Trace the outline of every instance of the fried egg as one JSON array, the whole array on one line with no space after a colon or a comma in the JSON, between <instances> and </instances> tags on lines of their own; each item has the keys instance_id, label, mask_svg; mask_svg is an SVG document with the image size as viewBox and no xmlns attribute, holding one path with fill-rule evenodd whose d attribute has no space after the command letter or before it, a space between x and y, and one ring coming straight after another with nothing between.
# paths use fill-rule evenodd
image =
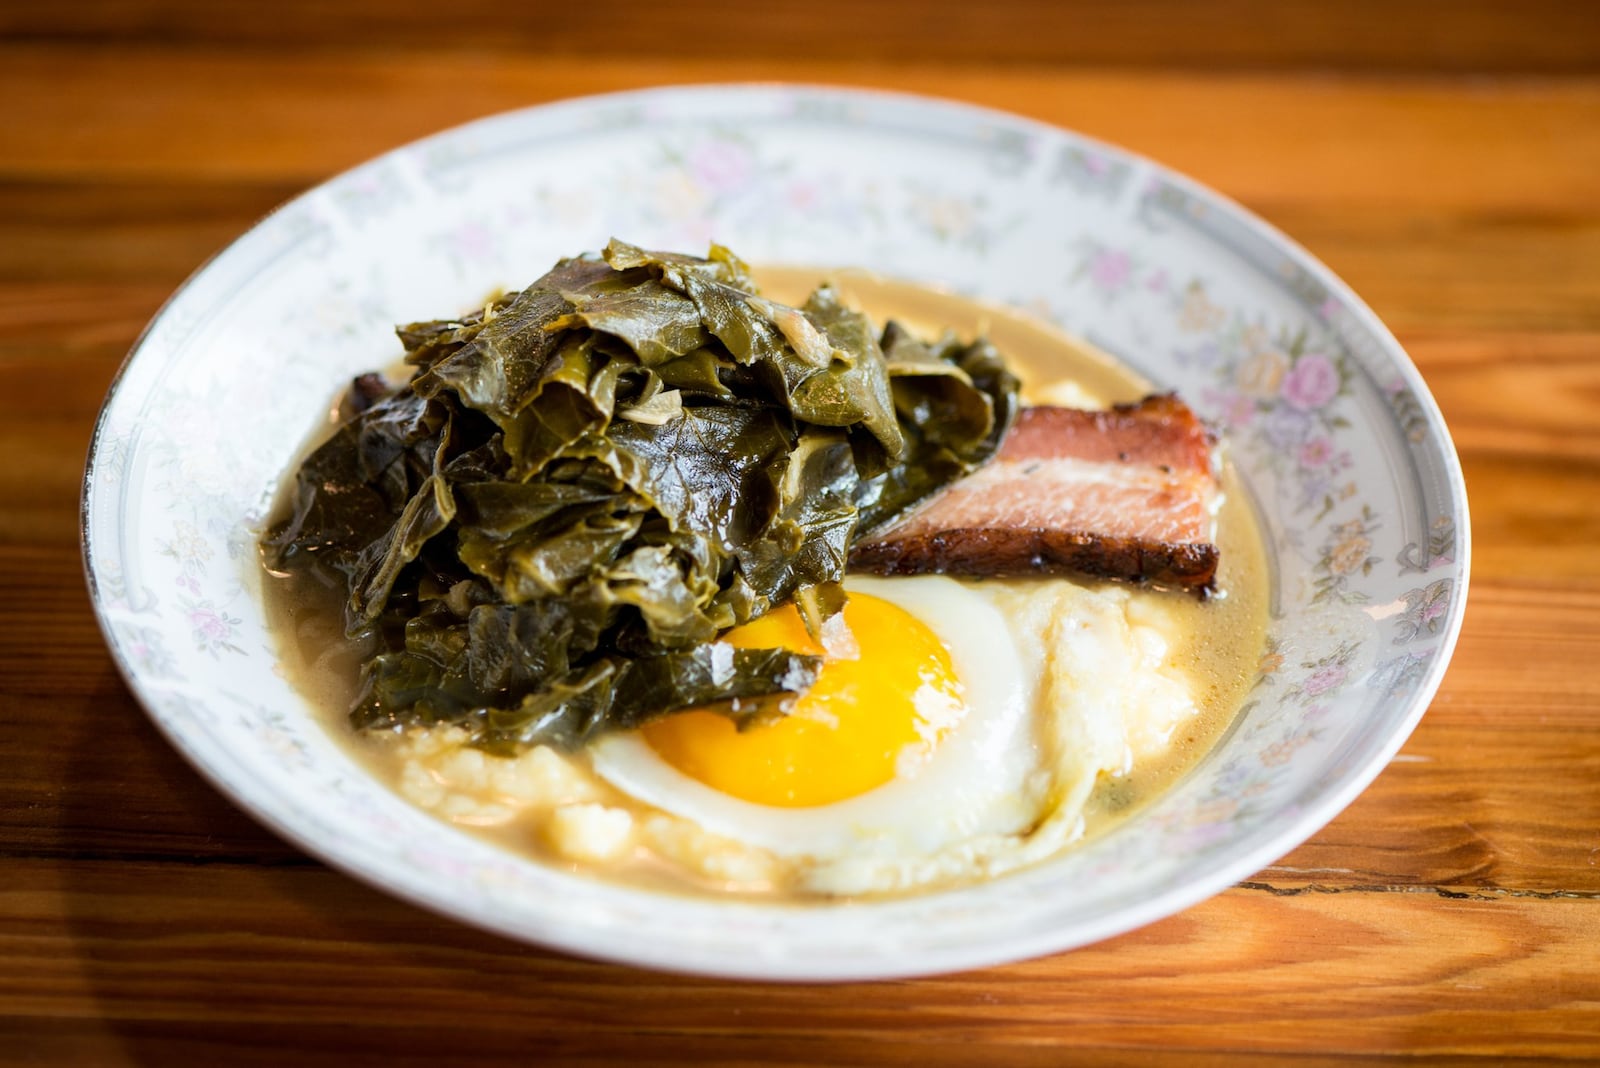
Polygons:
<instances>
[{"instance_id":1,"label":"fried egg","mask_svg":"<svg viewBox=\"0 0 1600 1068\"><path fill-rule=\"evenodd\" d=\"M456 822L477 827L530 825L551 855L579 867L645 866L721 890L846 896L900 892L989 878L1051 857L1086 833L1088 804L1098 782L1158 758L1196 709L1194 685L1179 655L1184 601L1061 579L967 582L936 576L849 579L850 603L815 644L791 608L780 609L722 637L727 642L757 648L782 646L824 657L818 681L784 716L739 730L723 715L696 710L664 718L636 731L604 737L581 756L538 747L512 758L492 757L467 745L464 732L448 728L397 737L402 794Z\"/></svg>"},{"instance_id":2,"label":"fried egg","mask_svg":"<svg viewBox=\"0 0 1600 1068\"><path fill-rule=\"evenodd\" d=\"M1038 664L1025 663L1003 616L986 597L948 577L923 576L891 579L851 578L841 634L829 636L826 649L810 640L792 608L781 609L729 634L723 639L747 647L781 646L825 657L818 681L783 718L739 730L725 717L699 710L668 717L640 731L606 738L591 749L595 772L623 793L720 836L788 858L805 858L814 873L844 861L892 862L932 856L973 839L1021 834L1037 823L1050 790L1036 719ZM877 880L880 864L868 863L861 877Z\"/></svg>"}]
</instances>

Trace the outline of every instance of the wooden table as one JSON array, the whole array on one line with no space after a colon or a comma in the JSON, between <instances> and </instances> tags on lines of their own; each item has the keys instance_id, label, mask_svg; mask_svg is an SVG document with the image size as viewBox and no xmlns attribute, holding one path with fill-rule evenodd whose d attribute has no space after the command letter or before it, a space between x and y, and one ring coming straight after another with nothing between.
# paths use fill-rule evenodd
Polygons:
<instances>
[{"instance_id":1,"label":"wooden table","mask_svg":"<svg viewBox=\"0 0 1600 1068\"><path fill-rule=\"evenodd\" d=\"M450 1064L497 1054L538 1062L980 1064L1318 1064L1427 1055L1443 1063L1600 1062L1600 179L1600 20L1593 5L1556 0L1430 5L1372 1L1315 7L1232 0L1196 11L1174 0L1074 5L939 0L868 5L816 0L801 9L672 5L422 5L83 0L0 8L0 366L7 409L0 430L0 1063ZM486 936L402 904L298 854L221 799L158 738L112 668L85 595L77 545L77 489L91 423L111 376L141 327L183 276L274 204L371 154L470 117L574 94L668 83L758 78L865 84L963 98L1066 125L1149 154L1233 195L1296 237L1353 284L1399 334L1439 399L1462 454L1472 503L1476 566L1462 643L1431 711L1391 768L1323 833L1246 882L1185 913L1109 942L1049 959L916 982L782 988L678 978L566 958Z\"/></svg>"}]
</instances>

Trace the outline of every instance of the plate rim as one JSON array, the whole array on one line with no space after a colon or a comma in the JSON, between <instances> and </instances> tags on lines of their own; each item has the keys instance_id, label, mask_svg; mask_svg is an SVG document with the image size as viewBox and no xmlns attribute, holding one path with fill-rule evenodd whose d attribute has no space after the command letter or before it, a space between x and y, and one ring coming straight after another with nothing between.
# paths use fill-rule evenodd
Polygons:
<instances>
[{"instance_id":1,"label":"plate rim","mask_svg":"<svg viewBox=\"0 0 1600 1068\"><path fill-rule=\"evenodd\" d=\"M910 978L1002 964L1061 952L1113 937L1182 911L1238 883L1314 836L1371 784L1410 737L1434 700L1456 650L1469 596L1472 540L1468 495L1457 449L1438 405L1409 354L1373 310L1330 268L1294 239L1229 196L1143 154L1064 126L1001 109L929 94L838 84L757 80L649 87L570 97L481 116L394 147L323 178L271 209L203 260L160 305L133 342L109 383L90 434L79 505L79 542L86 587L107 649L130 693L164 737L209 784L263 826L305 852L376 889L477 929L592 959L671 972L729 979L818 982ZM999 126L1052 136L1066 135L1112 157L1139 163L1189 194L1216 205L1306 269L1378 343L1420 405L1438 452L1449 505L1457 521L1456 567L1460 570L1435 658L1409 698L1406 716L1363 761L1349 768L1294 817L1271 825L1251 844L1182 885L1148 897L1100 921L1053 931L1032 930L1009 941L921 949L904 964L875 955L834 959L753 957L740 960L682 960L677 952L656 952L656 943L610 932L601 940L590 927L549 925L533 930L519 920L491 922L420 887L392 881L385 870L323 841L208 762L205 748L157 713L117 640L95 570L93 518L95 474L108 418L128 373L167 314L220 260L281 216L352 173L485 129L561 111L578 112L632 101L758 94L808 95L845 101L868 99L979 118ZM875 908L906 904L898 900L853 905ZM754 908L803 908L815 906L759 905Z\"/></svg>"}]
</instances>

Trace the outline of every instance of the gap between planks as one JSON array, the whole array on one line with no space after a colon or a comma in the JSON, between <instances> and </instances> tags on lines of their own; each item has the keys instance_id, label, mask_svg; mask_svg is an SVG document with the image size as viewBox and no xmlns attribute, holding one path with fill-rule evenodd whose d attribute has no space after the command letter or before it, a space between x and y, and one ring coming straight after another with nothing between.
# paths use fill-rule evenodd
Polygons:
<instances>
[{"instance_id":1,"label":"gap between planks","mask_svg":"<svg viewBox=\"0 0 1600 1068\"><path fill-rule=\"evenodd\" d=\"M916 92L1017 111L1143 151L1239 199L1265 202L1284 195L1331 205L1406 203L1482 210L1561 211L1594 203L1600 189L1600 79L1418 79L1142 72L912 63L773 62L583 56L437 54L332 56L299 52L210 55L145 46L110 49L13 45L0 47L0 98L29 104L10 126L0 175L43 177L82 174L157 177L180 183L196 177L311 182L405 142L484 115L574 95L679 84L782 79Z\"/></svg>"}]
</instances>

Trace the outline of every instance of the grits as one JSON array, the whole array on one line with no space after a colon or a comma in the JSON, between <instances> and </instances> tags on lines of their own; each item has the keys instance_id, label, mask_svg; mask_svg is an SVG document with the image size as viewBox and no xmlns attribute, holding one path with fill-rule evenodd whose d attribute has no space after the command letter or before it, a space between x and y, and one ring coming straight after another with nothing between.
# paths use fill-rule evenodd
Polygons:
<instances>
[{"instance_id":1,"label":"grits","mask_svg":"<svg viewBox=\"0 0 1600 1068\"><path fill-rule=\"evenodd\" d=\"M1231 474L1224 472L1226 498L1218 517L1222 595L1204 604L1184 595L1067 579L933 580L959 590L946 617L983 616L998 621L986 634L913 610L949 649L966 693L988 690L966 717L986 723L983 705L1021 701L1028 720L1001 763L932 777L965 744L958 722L922 766L909 760L890 783L833 805L777 809L776 823L749 818L750 802L727 798L727 807L702 806L665 791L651 803L589 753L563 754L542 746L508 758L466 747L464 731L448 728L356 736L343 722L351 684L349 653L338 648L336 617L301 591L268 589L285 634L283 664L361 759L416 806L520 852L581 871L669 891L753 893L810 898L910 892L990 878L1043 860L1124 817L1190 769L1225 730L1254 680L1266 624L1267 578L1261 544L1244 494ZM1096 407L1139 397L1148 387L1130 372L1030 319L932 291L847 271L830 277L848 302L881 319L892 315L918 330L945 323L962 334L986 331L1022 379L1027 402ZM903 808L927 813L923 827L852 804L911 789L924 777L942 785L906 800ZM816 272L768 271L761 276L766 292L783 301L815 284ZM980 803L967 789L1003 767L1002 790ZM977 678L990 662L1015 665L992 685ZM830 808L851 814L814 834ZM658 772L654 781L672 783L675 771ZM962 652L974 641L988 652ZM691 781L696 795L715 791Z\"/></svg>"}]
</instances>

